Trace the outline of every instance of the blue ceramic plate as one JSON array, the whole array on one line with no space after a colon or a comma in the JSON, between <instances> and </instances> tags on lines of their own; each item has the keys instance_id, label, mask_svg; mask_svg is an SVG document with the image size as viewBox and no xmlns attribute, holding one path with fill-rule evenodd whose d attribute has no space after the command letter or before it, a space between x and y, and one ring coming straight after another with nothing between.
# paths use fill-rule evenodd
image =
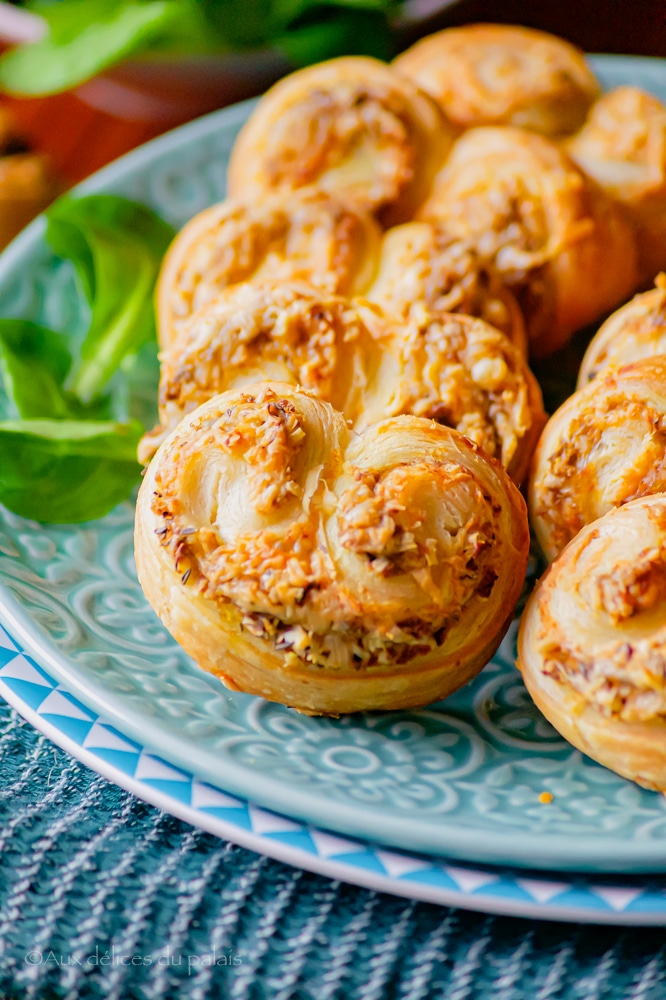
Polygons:
<instances>
[{"instance_id":1,"label":"blue ceramic plate","mask_svg":"<svg viewBox=\"0 0 666 1000\"><path fill-rule=\"evenodd\" d=\"M196 668L167 634L146 603L137 582L132 557L132 507L127 503L103 520L80 526L43 526L0 511L0 619L39 667L125 736L202 781L306 823L402 849L488 863L592 871L666 871L666 799L623 780L581 755L558 737L532 705L513 664L512 634L478 679L451 698L426 710L328 719L307 718L282 707L228 691ZM225 166L233 140L250 108L242 104L188 125L134 152L86 182L83 190L114 192L145 202L177 225L224 195ZM71 269L53 258L43 241L43 222L37 221L0 258L0 315L23 316L58 328L82 325L84 317ZM653 60L598 56L594 65L607 85L636 82L666 99L666 64ZM552 793L552 803L539 802L543 791Z\"/></svg>"},{"instance_id":2,"label":"blue ceramic plate","mask_svg":"<svg viewBox=\"0 0 666 1000\"><path fill-rule=\"evenodd\" d=\"M169 763L129 738L83 704L45 671L0 627L0 694L37 728L90 767L149 802L220 837L292 865L372 889L444 905L515 916L604 924L665 926L666 922L666 876L594 876L528 872L449 862L341 836L277 814L228 793Z\"/></svg>"}]
</instances>

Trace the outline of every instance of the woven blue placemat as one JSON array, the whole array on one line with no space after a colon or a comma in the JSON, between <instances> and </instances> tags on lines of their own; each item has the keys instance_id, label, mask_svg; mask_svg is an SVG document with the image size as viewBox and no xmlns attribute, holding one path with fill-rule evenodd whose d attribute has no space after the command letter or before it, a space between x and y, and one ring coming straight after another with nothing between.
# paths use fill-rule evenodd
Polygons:
<instances>
[{"instance_id":1,"label":"woven blue placemat","mask_svg":"<svg viewBox=\"0 0 666 1000\"><path fill-rule=\"evenodd\" d=\"M435 997L450 1000L662 1000L666 995L666 934L665 930L596 928L534 922L453 911L370 892L295 870L214 838L141 802L77 763L0 702L0 997L52 998L223 998L229 1000L422 1000Z\"/></svg>"}]
</instances>

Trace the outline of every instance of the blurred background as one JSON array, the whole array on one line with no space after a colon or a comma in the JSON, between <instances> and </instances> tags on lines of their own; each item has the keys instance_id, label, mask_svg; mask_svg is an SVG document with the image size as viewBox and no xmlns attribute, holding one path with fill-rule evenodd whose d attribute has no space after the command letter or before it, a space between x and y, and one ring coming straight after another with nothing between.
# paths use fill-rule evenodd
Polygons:
<instances>
[{"instance_id":1,"label":"blurred background","mask_svg":"<svg viewBox=\"0 0 666 1000\"><path fill-rule=\"evenodd\" d=\"M388 59L422 36L445 27L481 21L524 24L559 34L590 52L618 52L666 57L666 3L661 0L535 0L388 0L33 0L0 4L0 201L4 183L15 206L0 240L5 240L55 195L130 149L194 117L259 93L291 69L340 54L365 53Z\"/></svg>"}]
</instances>

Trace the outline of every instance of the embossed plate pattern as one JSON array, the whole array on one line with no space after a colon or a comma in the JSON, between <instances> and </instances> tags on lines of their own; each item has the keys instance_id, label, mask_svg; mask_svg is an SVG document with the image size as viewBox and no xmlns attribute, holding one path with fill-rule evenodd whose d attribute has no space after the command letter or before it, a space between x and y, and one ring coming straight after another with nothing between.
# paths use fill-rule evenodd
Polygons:
<instances>
[{"instance_id":1,"label":"embossed plate pattern","mask_svg":"<svg viewBox=\"0 0 666 1000\"><path fill-rule=\"evenodd\" d=\"M666 798L641 790L588 760L561 740L534 709L514 668L511 637L477 680L442 704L417 712L366 715L335 720L304 718L284 708L228 691L196 668L169 637L146 604L136 580L132 557L132 507L125 503L104 520L77 527L43 526L0 512L0 619L39 665L124 734L201 779L290 817L401 848L499 864L599 871L666 870ZM143 200L177 225L223 195L226 161L236 133L249 108L237 106L185 127L140 149L85 183L85 191L111 191ZM0 258L0 315L19 315L59 327L82 327L84 317L70 268L54 260L42 239L43 223L38 220ZM595 63L607 85L632 80L666 97L666 68L659 61L599 56ZM542 790L554 795L549 806L538 801Z\"/></svg>"},{"instance_id":2,"label":"embossed plate pattern","mask_svg":"<svg viewBox=\"0 0 666 1000\"><path fill-rule=\"evenodd\" d=\"M89 766L151 803L219 836L298 867L377 890L445 905L508 915L620 925L666 925L666 878L662 876L617 878L579 875L566 876L474 867L388 849L369 843L339 836L287 818L230 795L158 757L124 735L70 694L41 668L0 627L0 693L43 732Z\"/></svg>"}]
</instances>

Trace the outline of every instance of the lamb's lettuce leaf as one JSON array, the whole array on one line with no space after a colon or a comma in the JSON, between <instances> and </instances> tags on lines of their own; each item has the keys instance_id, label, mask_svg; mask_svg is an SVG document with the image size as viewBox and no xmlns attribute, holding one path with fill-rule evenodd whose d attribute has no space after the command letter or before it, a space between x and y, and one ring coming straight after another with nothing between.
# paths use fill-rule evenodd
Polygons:
<instances>
[{"instance_id":1,"label":"lamb's lettuce leaf","mask_svg":"<svg viewBox=\"0 0 666 1000\"><path fill-rule=\"evenodd\" d=\"M47 237L55 251L73 263L90 310L90 325L84 339L21 319L0 320L0 372L10 408L0 426L0 502L23 516L51 522L72 522L100 517L129 495L140 473L135 451L144 427L130 416L134 384L131 360L148 350L155 355L153 303L153 289L163 255L175 232L144 206L108 194L60 200L48 213Z\"/></svg>"},{"instance_id":2,"label":"lamb's lettuce leaf","mask_svg":"<svg viewBox=\"0 0 666 1000\"><path fill-rule=\"evenodd\" d=\"M70 523L101 517L127 497L138 480L139 470L135 451L144 428L137 422L122 424L111 422L39 419L41 420L0 421L0 500L6 507L24 517L55 523Z\"/></svg>"},{"instance_id":3,"label":"lamb's lettuce leaf","mask_svg":"<svg viewBox=\"0 0 666 1000\"><path fill-rule=\"evenodd\" d=\"M47 21L49 31L40 41L14 48L0 58L0 87L9 93L22 96L35 96L65 91L135 53L144 50L162 33L169 30L182 15L181 5L174 0L154 0L150 2L125 2L121 0L67 0L61 3L45 5L40 11Z\"/></svg>"},{"instance_id":4,"label":"lamb's lettuce leaf","mask_svg":"<svg viewBox=\"0 0 666 1000\"><path fill-rule=\"evenodd\" d=\"M48 32L40 41L16 47L0 57L0 90L23 96L41 96L71 89L127 58L166 52L179 55L221 53L233 50L282 49L296 66L306 65L325 57L349 54L366 54L388 57L392 51L388 15L399 0L58 0L35 0L27 6L44 18Z\"/></svg>"},{"instance_id":5,"label":"lamb's lettuce leaf","mask_svg":"<svg viewBox=\"0 0 666 1000\"><path fill-rule=\"evenodd\" d=\"M102 392L126 356L137 352L143 344L154 336L154 314L152 293L163 255L175 234L173 229L147 208L122 198L108 195L93 195L83 198L63 198L47 212L47 239L57 254L72 260L77 270L83 290L91 309L91 323L75 365L71 387L82 402L88 403Z\"/></svg>"}]
</instances>

